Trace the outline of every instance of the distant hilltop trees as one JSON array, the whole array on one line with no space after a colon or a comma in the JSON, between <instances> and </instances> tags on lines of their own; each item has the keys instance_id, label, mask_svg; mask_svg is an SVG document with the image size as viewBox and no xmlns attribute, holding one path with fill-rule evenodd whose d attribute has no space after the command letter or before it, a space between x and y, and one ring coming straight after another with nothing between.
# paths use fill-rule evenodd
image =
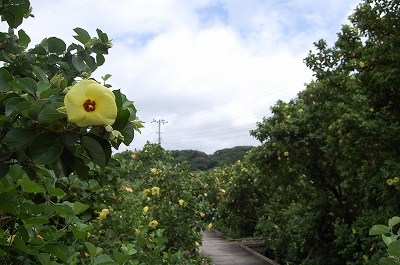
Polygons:
<instances>
[{"instance_id":1,"label":"distant hilltop trees","mask_svg":"<svg viewBox=\"0 0 400 265\"><path fill-rule=\"evenodd\" d=\"M246 152L253 148L252 146L236 146L236 147L219 150L216 151L212 154L208 155L203 152L195 150L173 150L167 151L173 154L175 164L176 163L182 163L186 161L188 162L192 171L205 171L211 168L231 165L235 163L239 160L244 156Z\"/></svg>"}]
</instances>

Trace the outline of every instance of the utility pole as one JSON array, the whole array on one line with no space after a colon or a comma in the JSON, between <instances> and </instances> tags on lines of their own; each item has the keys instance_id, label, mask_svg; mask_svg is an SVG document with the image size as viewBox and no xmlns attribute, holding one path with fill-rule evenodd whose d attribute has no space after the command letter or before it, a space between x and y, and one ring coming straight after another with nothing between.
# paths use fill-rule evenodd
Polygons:
<instances>
[{"instance_id":1,"label":"utility pole","mask_svg":"<svg viewBox=\"0 0 400 265\"><path fill-rule=\"evenodd\" d=\"M169 122L167 121L166 121L163 119L158 119L158 121L154 119L153 119L152 123L154 122L158 123L158 143L161 144L161 123L164 124Z\"/></svg>"}]
</instances>

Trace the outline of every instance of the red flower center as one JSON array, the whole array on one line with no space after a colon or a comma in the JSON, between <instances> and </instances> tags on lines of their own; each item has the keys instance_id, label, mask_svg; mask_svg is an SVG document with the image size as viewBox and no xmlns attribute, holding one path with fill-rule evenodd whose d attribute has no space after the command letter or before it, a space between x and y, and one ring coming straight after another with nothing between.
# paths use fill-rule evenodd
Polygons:
<instances>
[{"instance_id":1,"label":"red flower center","mask_svg":"<svg viewBox=\"0 0 400 265\"><path fill-rule=\"evenodd\" d=\"M89 100L91 99L87 99L84 103L83 106L85 110L85 111L90 112L95 110L95 107L96 105L95 101Z\"/></svg>"}]
</instances>

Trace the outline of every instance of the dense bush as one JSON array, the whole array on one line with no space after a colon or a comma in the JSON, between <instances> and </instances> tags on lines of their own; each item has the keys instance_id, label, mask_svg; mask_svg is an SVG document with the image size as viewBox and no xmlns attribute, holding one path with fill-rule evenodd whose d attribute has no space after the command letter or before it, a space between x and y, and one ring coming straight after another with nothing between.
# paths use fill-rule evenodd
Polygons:
<instances>
[{"instance_id":1,"label":"dense bush","mask_svg":"<svg viewBox=\"0 0 400 265\"><path fill-rule=\"evenodd\" d=\"M351 25L344 25L333 47L329 47L324 40L315 43L317 52L310 52L304 63L314 72L315 78L295 99L288 102L278 101L271 109L273 115L260 122L251 133L262 145L250 151L248 156L233 167L243 167L245 171L233 169L224 189L228 192L217 203L219 213L227 213L216 225L222 224L227 231L234 230L236 235L249 234L254 227L266 238L267 252L270 257L283 264L376 264L381 256L385 254L382 243L375 237L370 237L368 231L373 224L382 223L399 213L399 156L400 110L395 101L399 98L400 54L397 48L399 42L399 1L380 1L364 0L350 17ZM247 168L250 176L245 173Z\"/></svg>"}]
</instances>

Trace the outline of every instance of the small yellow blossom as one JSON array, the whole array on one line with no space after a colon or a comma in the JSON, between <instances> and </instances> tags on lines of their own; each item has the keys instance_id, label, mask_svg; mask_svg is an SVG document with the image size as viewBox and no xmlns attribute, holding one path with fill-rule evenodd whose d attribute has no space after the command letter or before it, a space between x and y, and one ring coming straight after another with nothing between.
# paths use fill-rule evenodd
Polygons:
<instances>
[{"instance_id":1,"label":"small yellow blossom","mask_svg":"<svg viewBox=\"0 0 400 265\"><path fill-rule=\"evenodd\" d=\"M289 105L285 105L285 109L289 109Z\"/></svg>"},{"instance_id":2,"label":"small yellow blossom","mask_svg":"<svg viewBox=\"0 0 400 265\"><path fill-rule=\"evenodd\" d=\"M200 247L200 244L196 241L194 244L196 248Z\"/></svg>"},{"instance_id":3,"label":"small yellow blossom","mask_svg":"<svg viewBox=\"0 0 400 265\"><path fill-rule=\"evenodd\" d=\"M137 155L135 154L137 153L132 153L134 154L131 154L132 159L135 159Z\"/></svg>"},{"instance_id":4,"label":"small yellow blossom","mask_svg":"<svg viewBox=\"0 0 400 265\"><path fill-rule=\"evenodd\" d=\"M75 123L80 127L100 125L112 125L116 119L117 113L117 108L113 92L109 89L93 80L81 80L74 85L65 96L64 103L69 121Z\"/></svg>"},{"instance_id":5,"label":"small yellow blossom","mask_svg":"<svg viewBox=\"0 0 400 265\"><path fill-rule=\"evenodd\" d=\"M156 174L157 174L157 169L156 168L152 168L150 169L151 173Z\"/></svg>"},{"instance_id":6,"label":"small yellow blossom","mask_svg":"<svg viewBox=\"0 0 400 265\"><path fill-rule=\"evenodd\" d=\"M291 117L291 115L289 115L288 114L287 119L290 119Z\"/></svg>"},{"instance_id":7,"label":"small yellow blossom","mask_svg":"<svg viewBox=\"0 0 400 265\"><path fill-rule=\"evenodd\" d=\"M143 215L146 215L147 211L148 213L149 207L147 206L145 206L142 211Z\"/></svg>"},{"instance_id":8,"label":"small yellow blossom","mask_svg":"<svg viewBox=\"0 0 400 265\"><path fill-rule=\"evenodd\" d=\"M158 195L160 192L160 188L158 187L154 187L151 189L152 195Z\"/></svg>"},{"instance_id":9,"label":"small yellow blossom","mask_svg":"<svg viewBox=\"0 0 400 265\"><path fill-rule=\"evenodd\" d=\"M179 203L181 206L186 202L182 199L180 199L179 202Z\"/></svg>"},{"instance_id":10,"label":"small yellow blossom","mask_svg":"<svg viewBox=\"0 0 400 265\"><path fill-rule=\"evenodd\" d=\"M368 260L368 256L367 255L363 255L364 260Z\"/></svg>"},{"instance_id":11,"label":"small yellow blossom","mask_svg":"<svg viewBox=\"0 0 400 265\"><path fill-rule=\"evenodd\" d=\"M393 179L387 179L386 183L390 186L394 184L394 183Z\"/></svg>"},{"instance_id":12,"label":"small yellow blossom","mask_svg":"<svg viewBox=\"0 0 400 265\"><path fill-rule=\"evenodd\" d=\"M212 227L213 226L212 223L209 223L207 227L207 228L209 232Z\"/></svg>"},{"instance_id":13,"label":"small yellow blossom","mask_svg":"<svg viewBox=\"0 0 400 265\"><path fill-rule=\"evenodd\" d=\"M154 220L150 222L148 226L154 229L158 224L159 223L155 220Z\"/></svg>"},{"instance_id":14,"label":"small yellow blossom","mask_svg":"<svg viewBox=\"0 0 400 265\"><path fill-rule=\"evenodd\" d=\"M129 187L126 187L125 190L130 193L134 192L133 191L133 189Z\"/></svg>"},{"instance_id":15,"label":"small yellow blossom","mask_svg":"<svg viewBox=\"0 0 400 265\"><path fill-rule=\"evenodd\" d=\"M201 217L204 217L206 215L204 213L200 211L199 213Z\"/></svg>"},{"instance_id":16,"label":"small yellow blossom","mask_svg":"<svg viewBox=\"0 0 400 265\"><path fill-rule=\"evenodd\" d=\"M143 192L144 195L149 195L151 192L151 190L149 189L145 189Z\"/></svg>"},{"instance_id":17,"label":"small yellow blossom","mask_svg":"<svg viewBox=\"0 0 400 265\"><path fill-rule=\"evenodd\" d=\"M394 183L400 182L398 181L400 180L399 177L395 177L393 180Z\"/></svg>"},{"instance_id":18,"label":"small yellow blossom","mask_svg":"<svg viewBox=\"0 0 400 265\"><path fill-rule=\"evenodd\" d=\"M299 109L298 112L301 113L303 112L303 109Z\"/></svg>"},{"instance_id":19,"label":"small yellow blossom","mask_svg":"<svg viewBox=\"0 0 400 265\"><path fill-rule=\"evenodd\" d=\"M275 147L276 145L275 141L272 145Z\"/></svg>"},{"instance_id":20,"label":"small yellow blossom","mask_svg":"<svg viewBox=\"0 0 400 265\"><path fill-rule=\"evenodd\" d=\"M365 65L365 63L361 61L360 60L359 64L362 69Z\"/></svg>"},{"instance_id":21,"label":"small yellow blossom","mask_svg":"<svg viewBox=\"0 0 400 265\"><path fill-rule=\"evenodd\" d=\"M106 209L103 209L99 214L99 218L98 216L99 222L100 224L106 217L109 213L109 210L105 208Z\"/></svg>"},{"instance_id":22,"label":"small yellow blossom","mask_svg":"<svg viewBox=\"0 0 400 265\"><path fill-rule=\"evenodd\" d=\"M226 193L227 192L223 189L220 189L220 193L219 191L220 195L225 195Z\"/></svg>"},{"instance_id":23,"label":"small yellow blossom","mask_svg":"<svg viewBox=\"0 0 400 265\"><path fill-rule=\"evenodd\" d=\"M289 152L284 152L284 156L289 156Z\"/></svg>"},{"instance_id":24,"label":"small yellow blossom","mask_svg":"<svg viewBox=\"0 0 400 265\"><path fill-rule=\"evenodd\" d=\"M352 233L355 234L358 232L353 228L352 229Z\"/></svg>"},{"instance_id":25,"label":"small yellow blossom","mask_svg":"<svg viewBox=\"0 0 400 265\"><path fill-rule=\"evenodd\" d=\"M17 235L11 235L7 237L7 242L10 244L8 245L12 245L12 243L13 243L16 236Z\"/></svg>"}]
</instances>

